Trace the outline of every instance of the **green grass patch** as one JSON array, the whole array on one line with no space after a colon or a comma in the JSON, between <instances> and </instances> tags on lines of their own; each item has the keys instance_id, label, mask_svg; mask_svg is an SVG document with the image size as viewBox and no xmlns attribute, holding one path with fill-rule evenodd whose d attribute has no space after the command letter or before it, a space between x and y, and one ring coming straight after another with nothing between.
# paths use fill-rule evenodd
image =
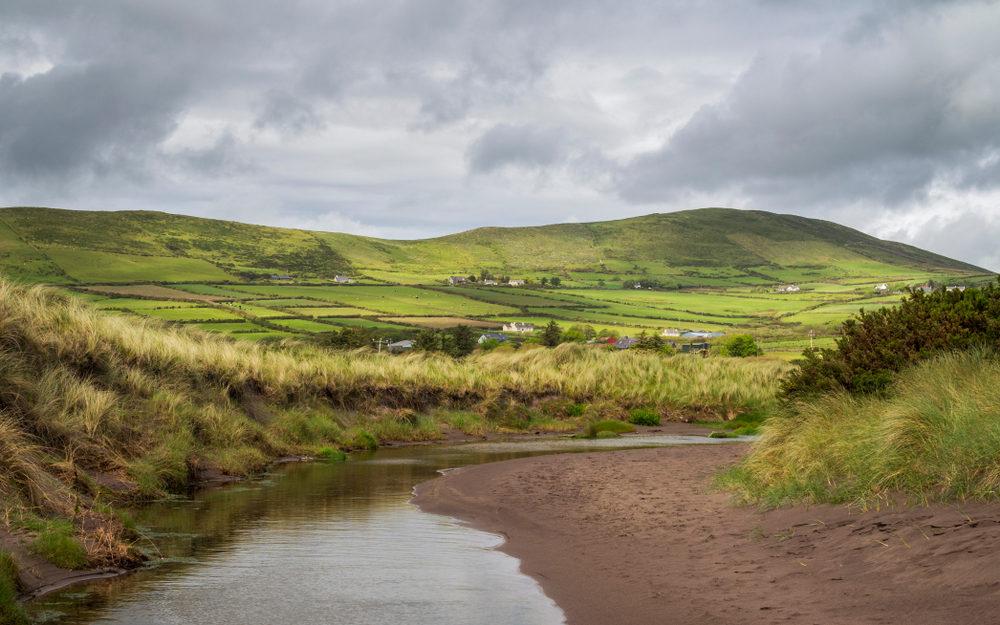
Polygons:
<instances>
[{"instance_id":1,"label":"green grass patch","mask_svg":"<svg viewBox=\"0 0 1000 625\"><path fill-rule=\"evenodd\" d=\"M597 421L594 426L597 432L601 432L605 431L619 433L635 432L636 430L634 426L630 424L615 420L609 419L605 420Z\"/></svg>"},{"instance_id":2,"label":"green grass patch","mask_svg":"<svg viewBox=\"0 0 1000 625\"><path fill-rule=\"evenodd\" d=\"M36 539L30 543L29 548L31 552L44 558L56 566L61 568L78 570L88 568L87 551L83 544L74 538L74 528L68 520L62 519L49 521L33 521L25 524L28 528L38 532Z\"/></svg>"},{"instance_id":3,"label":"green grass patch","mask_svg":"<svg viewBox=\"0 0 1000 625\"><path fill-rule=\"evenodd\" d=\"M660 425L661 419L659 414L654 411L642 408L638 408L631 411L630 412L629 422L636 425L647 426L655 426Z\"/></svg>"},{"instance_id":4,"label":"green grass patch","mask_svg":"<svg viewBox=\"0 0 1000 625\"><path fill-rule=\"evenodd\" d=\"M160 281L173 282L188 280L207 281L225 281L233 278L207 261L198 259L163 256L136 256L106 252L49 248L45 250L46 255L75 279L85 283L104 282Z\"/></svg>"},{"instance_id":5,"label":"green grass patch","mask_svg":"<svg viewBox=\"0 0 1000 625\"><path fill-rule=\"evenodd\" d=\"M21 593L21 588L18 576L17 566L12 555L7 551L0 548L0 623L15 625L27 625L28 621L27 615L19 605L18 597Z\"/></svg>"}]
</instances>

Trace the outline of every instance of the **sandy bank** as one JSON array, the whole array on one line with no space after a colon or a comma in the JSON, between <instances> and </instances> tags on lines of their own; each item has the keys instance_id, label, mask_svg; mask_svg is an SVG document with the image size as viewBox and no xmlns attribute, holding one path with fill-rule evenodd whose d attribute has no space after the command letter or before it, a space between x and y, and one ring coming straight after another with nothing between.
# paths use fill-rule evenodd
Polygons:
<instances>
[{"instance_id":1,"label":"sandy bank","mask_svg":"<svg viewBox=\"0 0 1000 625\"><path fill-rule=\"evenodd\" d=\"M729 507L727 495L706 492L707 481L716 467L736 461L746 448L742 444L548 456L470 467L418 486L414 502L428 512L449 515L508 538L502 550L520 559L523 567L565 611L569 625L611 624L830 623L904 623L908 625L997 622L1000 587L1000 506L979 504L887 509L853 513L842 507L797 507L763 513Z\"/></svg>"}]
</instances>

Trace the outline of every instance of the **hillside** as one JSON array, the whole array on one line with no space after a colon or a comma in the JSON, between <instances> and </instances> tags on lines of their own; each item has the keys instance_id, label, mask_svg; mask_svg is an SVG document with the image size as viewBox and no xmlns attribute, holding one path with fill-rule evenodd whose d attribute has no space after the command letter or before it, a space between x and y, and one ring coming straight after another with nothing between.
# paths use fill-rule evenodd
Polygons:
<instances>
[{"instance_id":1,"label":"hillside","mask_svg":"<svg viewBox=\"0 0 1000 625\"><path fill-rule=\"evenodd\" d=\"M430 285L450 274L487 271L528 276L538 272L578 273L581 286L591 286L599 280L638 276L674 281L680 286L730 286L779 283L794 279L787 270L810 271L813 278L835 280L855 275L875 277L921 273L986 273L983 269L910 246L881 240L830 222L758 211L710 208L603 222L508 228L487 227L427 240L395 241L344 234L275 228L145 211L98 212L18 207L0 209L0 267L6 275L28 282L61 284L147 281L184 282L242 281L268 277L272 272L328 281L338 274L369 275L373 280Z\"/></svg>"}]
</instances>

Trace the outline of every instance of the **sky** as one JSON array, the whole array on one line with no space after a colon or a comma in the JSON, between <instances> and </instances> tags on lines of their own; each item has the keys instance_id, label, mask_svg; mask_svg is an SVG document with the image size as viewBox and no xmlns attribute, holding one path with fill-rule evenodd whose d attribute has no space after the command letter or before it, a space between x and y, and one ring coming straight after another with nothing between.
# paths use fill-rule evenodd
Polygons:
<instances>
[{"instance_id":1,"label":"sky","mask_svg":"<svg viewBox=\"0 0 1000 625\"><path fill-rule=\"evenodd\" d=\"M993 270L1000 270L1000 4L996 2L752 0L269 0L0 0L0 203L88 210L150 210L267 225L406 239L440 236L483 226L522 226L607 220L712 206L795 214L838 222L882 238L905 242Z\"/></svg>"}]
</instances>

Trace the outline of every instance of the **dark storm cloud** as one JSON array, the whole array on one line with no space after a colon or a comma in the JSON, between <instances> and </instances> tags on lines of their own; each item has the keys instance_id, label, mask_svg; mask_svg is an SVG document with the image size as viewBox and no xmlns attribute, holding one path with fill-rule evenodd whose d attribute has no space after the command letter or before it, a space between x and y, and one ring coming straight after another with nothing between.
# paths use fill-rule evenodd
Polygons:
<instances>
[{"instance_id":1,"label":"dark storm cloud","mask_svg":"<svg viewBox=\"0 0 1000 625\"><path fill-rule=\"evenodd\" d=\"M995 170L980 166L982 159L1000 148L1000 90L994 81L999 77L1000 45L989 25L977 24L979 4L969 10L957 15L907 12L900 16L879 15L864 17L812 54L761 54L721 103L701 107L659 150L637 156L621 170L619 182L621 195L634 203L663 201L686 191L738 190L763 207L828 204L861 200L891 206L921 198L940 175L956 176L970 184L994 187L1000 183ZM956 48L955 35L967 38Z\"/></svg>"},{"instance_id":2,"label":"dark storm cloud","mask_svg":"<svg viewBox=\"0 0 1000 625\"><path fill-rule=\"evenodd\" d=\"M174 129L173 115L180 109L177 94L184 91L184 79L180 76L151 75L141 67L125 64L114 65L97 64L84 67L60 67L26 78L7 73L0 79L0 170L8 182L22 177L39 178L101 173L113 169L131 170L148 156L149 148L163 141Z\"/></svg>"}]
</instances>

